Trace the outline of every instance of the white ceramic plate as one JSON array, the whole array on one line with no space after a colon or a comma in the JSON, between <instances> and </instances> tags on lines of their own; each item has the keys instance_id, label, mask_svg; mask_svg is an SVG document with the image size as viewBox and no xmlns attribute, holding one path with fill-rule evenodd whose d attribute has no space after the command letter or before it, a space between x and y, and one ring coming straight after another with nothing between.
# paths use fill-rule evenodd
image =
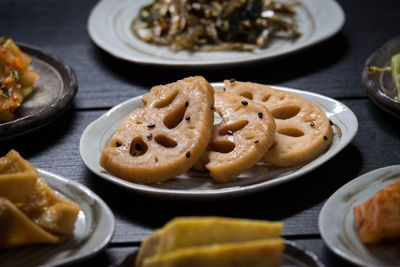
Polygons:
<instances>
[{"instance_id":1,"label":"white ceramic plate","mask_svg":"<svg viewBox=\"0 0 400 267\"><path fill-rule=\"evenodd\" d=\"M400 165L396 165L375 170L359 177L344 185L329 198L321 210L319 218L319 228L323 239L330 249L337 254L347 260L356 264L364 266L400 266L400 241L392 243L373 245L365 245L359 240L358 231L354 223L353 208L358 205L363 203L372 197L375 193L400 179Z\"/></svg>"},{"instance_id":2,"label":"white ceramic plate","mask_svg":"<svg viewBox=\"0 0 400 267\"><path fill-rule=\"evenodd\" d=\"M98 2L91 12L88 22L88 31L91 38L99 47L116 57L128 61L145 64L181 66L220 65L270 59L289 54L318 43L332 36L340 30L344 23L345 19L343 11L336 1L330 0L284 0L281 2L300 3L295 9L298 28L303 35L295 41L273 40L267 48L249 52L224 51L220 52L190 52L186 51L174 52L167 47L148 44L138 39L130 30L131 24L141 7L150 3L154 0L103 0Z\"/></svg>"},{"instance_id":3,"label":"white ceramic plate","mask_svg":"<svg viewBox=\"0 0 400 267\"><path fill-rule=\"evenodd\" d=\"M101 251L109 242L113 234L115 226L115 220L111 211L108 207L99 197L86 187L80 184L44 170L38 169L39 172L49 186L57 193L79 204L82 208L78 216L75 226L74 236L66 242L58 245L32 245L0 251L0 265L4 267L33 266L58 266L78 261L94 255Z\"/></svg>"},{"instance_id":4,"label":"white ceramic plate","mask_svg":"<svg viewBox=\"0 0 400 267\"><path fill-rule=\"evenodd\" d=\"M118 127L121 121L134 109L142 106L141 96L126 101L114 107L109 111L93 122L87 127L81 137L80 144L80 154L86 166L99 176L107 180L125 188L150 194L162 196L193 197L197 198L206 197L225 197L248 193L266 188L295 179L313 170L331 158L344 148L352 139L357 132L358 124L357 120L353 112L343 104L333 99L320 95L308 92L298 90L275 86L275 88L291 92L319 105L335 125L333 128L334 135L332 144L328 151L313 161L305 165L289 168L272 168L265 163L259 162L252 168L244 172L234 181L222 184L213 181L208 174L203 172L189 171L184 174L165 182L149 185L136 184L116 177L106 172L99 164L99 162L102 150ZM224 87L223 83L213 83L214 88L221 89Z\"/></svg>"}]
</instances>

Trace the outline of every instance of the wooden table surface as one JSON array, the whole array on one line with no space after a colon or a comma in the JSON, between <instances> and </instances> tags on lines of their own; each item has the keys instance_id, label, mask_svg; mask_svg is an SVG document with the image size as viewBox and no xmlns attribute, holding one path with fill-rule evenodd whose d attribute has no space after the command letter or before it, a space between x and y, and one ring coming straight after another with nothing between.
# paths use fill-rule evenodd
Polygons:
<instances>
[{"instance_id":1,"label":"wooden table surface","mask_svg":"<svg viewBox=\"0 0 400 267\"><path fill-rule=\"evenodd\" d=\"M367 1L363 0L338 1L346 15L346 21L343 29L330 39L312 47L274 62L268 62L219 68L182 69L146 66L125 62L114 58L97 47L90 39L87 32L87 18L97 0L1 0L0 5L0 35L9 36L15 40L37 46L47 52L58 56L75 70L79 83L79 89L71 109L50 125L19 138L0 142L0 154L4 155L10 149L15 149L36 166L82 183L87 186L102 198L114 212L116 219L115 233L109 246L99 254L74 266L103 266L116 265L140 246L140 241L175 216L209 215L284 221L283 237L294 241L317 254L326 266L351 266L328 249L321 238L318 226L318 215L326 199L344 184L361 175L375 169L400 163L400 120L384 112L371 102L361 81L360 75L366 58L385 42L399 34L400 16L400 0ZM358 132L353 141L338 155L314 171L294 181L251 195L213 202L160 199L127 191L96 176L87 169L79 155L79 139L87 125L118 103L147 92L153 85L171 82L191 75L203 75L210 83L233 77L237 79L284 86L310 91L337 99L349 107L357 116L359 123Z\"/></svg>"}]
</instances>

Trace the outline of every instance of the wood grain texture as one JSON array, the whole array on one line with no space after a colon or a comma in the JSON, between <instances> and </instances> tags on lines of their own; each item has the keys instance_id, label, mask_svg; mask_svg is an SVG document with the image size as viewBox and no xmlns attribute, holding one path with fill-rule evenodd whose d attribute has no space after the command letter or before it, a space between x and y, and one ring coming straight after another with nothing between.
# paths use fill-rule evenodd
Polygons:
<instances>
[{"instance_id":1,"label":"wood grain texture","mask_svg":"<svg viewBox=\"0 0 400 267\"><path fill-rule=\"evenodd\" d=\"M91 42L86 29L87 19L92 8L96 4L96 0L67 0L63 1L43 0L2 0L0 4L0 16L2 20L0 32L19 41L30 43L58 56L75 69L79 82L79 91L75 103L78 108L110 107L126 99L143 93L156 84L171 82L190 75L203 75L210 81L214 82L233 77L240 80L287 86L324 94L335 98L356 97L366 97L365 89L360 83L360 73L365 60L371 53L389 39L399 34L397 28L389 25L400 25L400 16L398 16L399 4L398 0L382 1L378 4L373 1L354 0L350 1L339 1L347 15L344 29L332 38L318 45L275 62L207 69L183 69L143 66L122 61L114 58L98 48Z\"/></svg>"},{"instance_id":2,"label":"wood grain texture","mask_svg":"<svg viewBox=\"0 0 400 267\"><path fill-rule=\"evenodd\" d=\"M34 45L61 58L75 70L80 85L72 108L56 121L41 129L16 139L0 142L0 155L5 154L11 148L16 149L36 166L85 184L105 200L115 214L117 220L115 233L109 248L100 254L75 266L107 266L121 262L127 255L135 250L142 239L175 216L210 215L273 220L282 220L284 225L283 235L297 242L317 254L327 266L350 266L330 251L319 237L318 222L319 211L328 197L344 184L360 175L381 167L400 164L400 131L399 120L379 109L366 96L366 91L361 83L360 75L365 59L385 42L399 34L396 25L400 25L400 0L388 0L379 2L358 0L349 1L338 0L347 15L344 29L330 39L303 51L274 62L206 69L186 69L143 66L122 61L114 58L94 45L87 34L86 25L89 14L97 0L1 0L0 5L0 34ZM340 100L354 111L359 121L359 130L353 142L333 159L309 174L297 180L252 195L212 202L184 201L154 198L122 189L97 177L86 168L79 156L79 139L86 126L113 106L129 98L145 93L154 85L171 82L190 75L202 75L211 82L218 82L228 78L298 88L326 95Z\"/></svg>"},{"instance_id":3,"label":"wood grain texture","mask_svg":"<svg viewBox=\"0 0 400 267\"><path fill-rule=\"evenodd\" d=\"M56 122L49 125L42 129L17 139L0 143L0 153L5 154L9 149L13 148L17 150L37 167L42 168L80 182L86 185L106 201L117 217L117 226L113 240L117 243L128 242L137 242L175 216L210 215L273 220L283 220L285 224L283 232L284 236L319 234L317 222L320 209L325 200L341 186L351 180L360 175L377 168L400 163L400 154L389 152L395 147L400 147L400 126L395 123L396 119L388 115L379 109L367 99L360 100L348 100L342 101L355 112L359 121L359 131L351 144L335 157L321 167L299 179L255 194L226 200L216 201L211 204L207 202L170 200L151 197L127 191L96 176L89 171L80 159L79 150L79 141L82 133L88 124L103 114L106 110L92 111L79 111L71 110Z\"/></svg>"}]
</instances>

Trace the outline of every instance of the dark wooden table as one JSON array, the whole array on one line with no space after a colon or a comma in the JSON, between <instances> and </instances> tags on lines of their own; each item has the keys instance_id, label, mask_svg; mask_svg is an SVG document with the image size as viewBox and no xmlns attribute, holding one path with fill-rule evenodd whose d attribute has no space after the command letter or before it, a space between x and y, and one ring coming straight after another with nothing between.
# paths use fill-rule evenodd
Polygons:
<instances>
[{"instance_id":1,"label":"dark wooden table","mask_svg":"<svg viewBox=\"0 0 400 267\"><path fill-rule=\"evenodd\" d=\"M366 95L366 90L361 82L360 75L364 62L371 53L385 42L399 34L400 16L400 0L367 1L363 0L339 1L346 14L346 21L343 29L330 39L313 47L275 62L209 69L179 69L138 65L118 60L98 48L89 38L86 26L89 13L97 0L1 0L0 5L0 34L37 46L50 53L58 56L75 70L79 83L79 90L71 109L56 121L42 129L13 140L0 142L0 155L5 154L10 149L16 149L36 166L85 184L101 197L109 205L116 217L115 233L109 245L103 252L75 266L106 266L119 263L129 254L138 248L142 239L173 217L191 215L212 215L271 220L280 220L284 222L283 237L294 241L317 254L327 266L341 266L350 265L331 252L321 239L317 223L320 210L326 199L340 187L358 176L375 169L400 163L400 120L384 112L372 103ZM79 149L80 136L88 124L104 113L111 107L127 99L147 92L151 86L174 81L190 75L202 75L211 82L233 77L237 79L286 86L311 91L337 99L352 109L359 121L358 133L349 146L331 160L312 172L299 179L256 194L215 202L185 201L160 199L126 191L97 177L88 170L80 158Z\"/></svg>"}]
</instances>

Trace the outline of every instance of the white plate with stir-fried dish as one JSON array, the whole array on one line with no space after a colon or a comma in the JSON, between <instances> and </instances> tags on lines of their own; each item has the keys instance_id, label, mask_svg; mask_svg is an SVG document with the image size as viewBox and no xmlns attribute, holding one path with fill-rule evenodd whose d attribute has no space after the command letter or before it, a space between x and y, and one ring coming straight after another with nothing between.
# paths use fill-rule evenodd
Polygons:
<instances>
[{"instance_id":1,"label":"white plate with stir-fried dish","mask_svg":"<svg viewBox=\"0 0 400 267\"><path fill-rule=\"evenodd\" d=\"M42 51L38 48L25 44L19 43L15 43L10 39L4 37L0 37L0 78L0 140L12 138L32 131L46 125L62 114L69 108L77 91L77 80L73 70L59 59Z\"/></svg>"},{"instance_id":2,"label":"white plate with stir-fried dish","mask_svg":"<svg viewBox=\"0 0 400 267\"><path fill-rule=\"evenodd\" d=\"M330 0L257 0L225 1L217 0L209 1L157 0L102 0L93 8L88 21L88 31L91 38L99 47L118 58L137 63L156 65L185 66L202 66L230 64L272 59L295 52L320 42L332 36L340 30L344 23L345 17L343 11L336 1Z\"/></svg>"}]
</instances>

